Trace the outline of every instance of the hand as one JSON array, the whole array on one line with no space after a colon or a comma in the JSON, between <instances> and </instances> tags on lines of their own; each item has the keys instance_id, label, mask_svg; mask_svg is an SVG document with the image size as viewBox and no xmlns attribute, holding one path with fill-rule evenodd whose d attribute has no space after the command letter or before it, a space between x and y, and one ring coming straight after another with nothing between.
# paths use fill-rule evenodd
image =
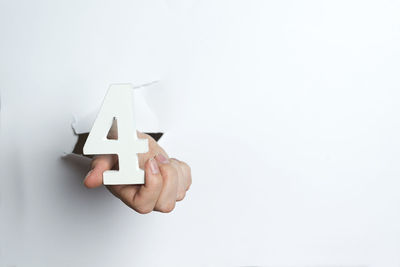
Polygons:
<instances>
[{"instance_id":1,"label":"hand","mask_svg":"<svg viewBox=\"0 0 400 267\"><path fill-rule=\"evenodd\" d=\"M154 211L167 212L171 212L175 207L176 202L183 199L191 184L191 171L189 166L184 162L169 157L153 138L146 134L142 133L138 133L138 137L148 139L149 147L149 151L144 154L138 154L139 162L139 167L145 170L145 185L108 185L107 189L127 205L139 213L144 214ZM91 169L84 180L84 185L89 188L93 188L101 186L103 181L103 172L107 170L116 169L118 162L116 155L99 155L94 158L91 165Z\"/></svg>"}]
</instances>

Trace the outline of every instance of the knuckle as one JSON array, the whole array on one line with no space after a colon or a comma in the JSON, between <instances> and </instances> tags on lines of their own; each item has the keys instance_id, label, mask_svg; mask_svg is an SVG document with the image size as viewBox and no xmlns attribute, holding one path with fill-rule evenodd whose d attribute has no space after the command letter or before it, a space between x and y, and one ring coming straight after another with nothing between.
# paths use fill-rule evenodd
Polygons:
<instances>
[{"instance_id":1,"label":"knuckle","mask_svg":"<svg viewBox=\"0 0 400 267\"><path fill-rule=\"evenodd\" d=\"M170 202L163 203L159 205L158 210L163 213L169 213L173 211L175 207L175 203L174 201L170 201Z\"/></svg>"},{"instance_id":2,"label":"knuckle","mask_svg":"<svg viewBox=\"0 0 400 267\"><path fill-rule=\"evenodd\" d=\"M184 199L186 194L186 193L183 189L182 191L178 192L177 197L177 201L180 201Z\"/></svg>"},{"instance_id":3,"label":"knuckle","mask_svg":"<svg viewBox=\"0 0 400 267\"><path fill-rule=\"evenodd\" d=\"M133 207L133 209L137 212L141 214L146 214L150 213L153 209L150 207L142 206L138 206L140 207Z\"/></svg>"},{"instance_id":4,"label":"knuckle","mask_svg":"<svg viewBox=\"0 0 400 267\"><path fill-rule=\"evenodd\" d=\"M180 163L180 161L178 159L174 158L170 158L170 162L171 160L175 165L179 165Z\"/></svg>"}]
</instances>

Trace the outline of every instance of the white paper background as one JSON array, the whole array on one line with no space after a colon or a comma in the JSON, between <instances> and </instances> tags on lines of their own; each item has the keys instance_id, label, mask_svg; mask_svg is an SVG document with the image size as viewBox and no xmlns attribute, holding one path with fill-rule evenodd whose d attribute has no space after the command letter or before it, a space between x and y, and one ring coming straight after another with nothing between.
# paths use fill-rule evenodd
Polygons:
<instances>
[{"instance_id":1,"label":"white paper background","mask_svg":"<svg viewBox=\"0 0 400 267\"><path fill-rule=\"evenodd\" d=\"M400 266L400 167L400 105L400 3L395 1L12 1L0 0L0 79L1 109L0 266L229 266L252 265L285 266ZM104 189L86 190L81 183L87 163L60 159L61 154L76 141L71 128L72 116L89 112L100 103L109 84L115 82L146 82L161 79L165 90L150 103L169 130L161 142L171 155L189 162L193 170L193 185L186 198L172 214L137 215L126 207Z\"/></svg>"}]
</instances>

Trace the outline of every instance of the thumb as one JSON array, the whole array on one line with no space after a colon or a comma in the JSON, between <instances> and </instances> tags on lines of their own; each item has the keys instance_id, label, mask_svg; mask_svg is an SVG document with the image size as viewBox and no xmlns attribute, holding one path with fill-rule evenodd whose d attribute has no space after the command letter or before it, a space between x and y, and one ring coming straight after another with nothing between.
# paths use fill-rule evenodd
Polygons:
<instances>
[{"instance_id":1,"label":"thumb","mask_svg":"<svg viewBox=\"0 0 400 267\"><path fill-rule=\"evenodd\" d=\"M101 186L103 183L103 172L109 170L111 170L116 163L117 161L117 156L115 155L107 154L109 155L104 155L96 156L93 160L91 165L91 169L86 176L83 182L85 186L89 188L93 188Z\"/></svg>"}]
</instances>

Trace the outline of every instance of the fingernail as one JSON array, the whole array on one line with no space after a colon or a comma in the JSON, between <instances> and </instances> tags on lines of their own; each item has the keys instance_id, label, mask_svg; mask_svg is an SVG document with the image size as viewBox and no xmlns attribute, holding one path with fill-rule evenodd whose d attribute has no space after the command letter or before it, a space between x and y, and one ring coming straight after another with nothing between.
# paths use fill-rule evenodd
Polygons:
<instances>
[{"instance_id":1,"label":"fingernail","mask_svg":"<svg viewBox=\"0 0 400 267\"><path fill-rule=\"evenodd\" d=\"M156 158L158 162L165 164L169 162L168 160L163 154L159 153L160 154L157 154L155 158Z\"/></svg>"},{"instance_id":2,"label":"fingernail","mask_svg":"<svg viewBox=\"0 0 400 267\"><path fill-rule=\"evenodd\" d=\"M152 174L158 174L160 172L159 169L158 165L154 159L155 158L151 158L150 161L150 167Z\"/></svg>"}]
</instances>

